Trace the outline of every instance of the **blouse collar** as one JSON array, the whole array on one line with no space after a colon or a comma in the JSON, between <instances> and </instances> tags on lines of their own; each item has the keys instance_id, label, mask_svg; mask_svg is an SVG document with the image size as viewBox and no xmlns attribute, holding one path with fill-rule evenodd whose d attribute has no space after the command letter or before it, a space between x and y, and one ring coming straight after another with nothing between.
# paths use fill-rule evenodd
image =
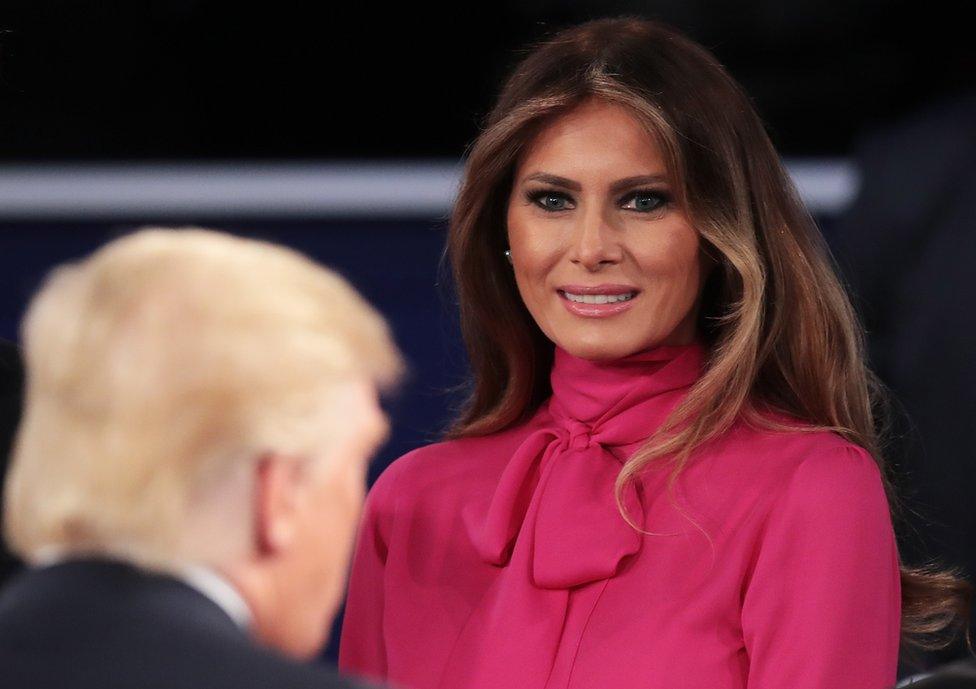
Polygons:
<instances>
[{"instance_id":1,"label":"blouse collar","mask_svg":"<svg viewBox=\"0 0 976 689\"><path fill-rule=\"evenodd\" d=\"M551 372L553 394L508 461L487 505L472 501L462 514L473 543L485 563L521 568L533 586L546 589L564 589L613 576L626 559L640 550L641 537L621 516L614 495L616 478L630 450L647 439L668 416L700 373L706 347L698 340L685 345L653 347L613 361L595 361L579 358L557 347ZM643 521L642 499L634 483L628 483L622 497L627 513Z\"/></svg>"},{"instance_id":2,"label":"blouse collar","mask_svg":"<svg viewBox=\"0 0 976 689\"><path fill-rule=\"evenodd\" d=\"M620 417L621 421L627 421L627 410L637 408L646 413L654 408L653 400L668 392L688 387L701 376L707 348L700 338L681 345L657 345L614 360L589 360L574 355L556 345L550 377L553 394L549 404L550 410L555 416L580 422L594 429L617 424L611 421ZM640 423L634 428L646 437L654 430L645 423ZM642 439L638 437L626 442L631 442Z\"/></svg>"}]
</instances>

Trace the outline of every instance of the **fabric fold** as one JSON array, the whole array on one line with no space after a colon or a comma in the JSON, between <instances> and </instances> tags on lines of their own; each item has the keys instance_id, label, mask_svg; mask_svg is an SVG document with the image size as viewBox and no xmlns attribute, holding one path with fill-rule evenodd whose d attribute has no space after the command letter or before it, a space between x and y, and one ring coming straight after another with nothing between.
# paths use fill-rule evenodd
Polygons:
<instances>
[{"instance_id":1,"label":"fabric fold","mask_svg":"<svg viewBox=\"0 0 976 689\"><path fill-rule=\"evenodd\" d=\"M700 373L705 350L700 340L689 344L657 347L606 363L577 358L557 346L550 378L553 394L547 403L553 423L531 434L514 453L502 475L485 516L465 514L465 522L475 548L484 561L501 567L510 560L513 544L525 526L526 513L534 496L539 502L538 516L530 527L535 533L532 571L534 584L543 588L568 588L614 575L621 561L640 550L640 538L618 511L613 488L623 463L619 448L642 442L661 424ZM624 494L624 506L639 525L643 510L636 487L631 484ZM539 489L539 478L550 461L556 464L545 490Z\"/></svg>"},{"instance_id":2,"label":"fabric fold","mask_svg":"<svg viewBox=\"0 0 976 689\"><path fill-rule=\"evenodd\" d=\"M615 576L641 548L643 536L627 524L616 505L614 483L629 453L655 431L701 374L705 348L700 340L685 345L661 346L608 362L580 359L557 346L550 378L553 394L546 403L551 422L527 436L508 461L486 510L473 507L464 513L465 528L481 560L503 569L459 635L442 680L442 687L453 687L460 676L471 689L486 689L502 686L545 686L552 659L538 655L538 648L559 646L569 595ZM630 483L623 496L628 515L642 528L644 511L638 487Z\"/></svg>"}]
</instances>

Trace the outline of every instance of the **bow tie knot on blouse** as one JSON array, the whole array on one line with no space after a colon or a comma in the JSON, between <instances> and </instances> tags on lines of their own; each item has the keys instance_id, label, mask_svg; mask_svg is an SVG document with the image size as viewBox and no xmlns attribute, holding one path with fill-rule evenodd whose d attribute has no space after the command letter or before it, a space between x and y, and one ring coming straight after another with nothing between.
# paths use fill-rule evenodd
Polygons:
<instances>
[{"instance_id":1,"label":"bow tie knot on blouse","mask_svg":"<svg viewBox=\"0 0 976 689\"><path fill-rule=\"evenodd\" d=\"M568 589L615 576L627 559L640 551L643 536L624 521L615 499L614 486L624 462L665 419L700 375L705 349L700 340L684 345L660 346L612 361L588 361L557 347L550 377L553 393L547 403L548 420L524 440L507 463L485 513L464 515L468 532L482 560L493 565L512 567L518 559L526 562L533 586L543 589ZM625 509L638 526L643 527L643 505L638 484L630 482L623 495Z\"/></svg>"},{"instance_id":2,"label":"bow tie knot on blouse","mask_svg":"<svg viewBox=\"0 0 976 689\"><path fill-rule=\"evenodd\" d=\"M596 443L592 436L591 429L585 424L574 419L567 419L566 428L568 432L568 448L574 450L582 450L587 448Z\"/></svg>"}]
</instances>

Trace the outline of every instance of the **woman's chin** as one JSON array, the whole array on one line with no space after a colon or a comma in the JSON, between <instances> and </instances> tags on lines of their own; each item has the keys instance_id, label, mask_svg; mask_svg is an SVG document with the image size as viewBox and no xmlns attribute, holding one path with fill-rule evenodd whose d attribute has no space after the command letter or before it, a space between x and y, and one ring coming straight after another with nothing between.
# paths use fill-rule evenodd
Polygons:
<instances>
[{"instance_id":1,"label":"woman's chin","mask_svg":"<svg viewBox=\"0 0 976 689\"><path fill-rule=\"evenodd\" d=\"M619 337L607 336L595 338L569 337L557 340L556 344L573 356L584 359L598 361L619 359L646 348L639 342L630 342Z\"/></svg>"}]
</instances>

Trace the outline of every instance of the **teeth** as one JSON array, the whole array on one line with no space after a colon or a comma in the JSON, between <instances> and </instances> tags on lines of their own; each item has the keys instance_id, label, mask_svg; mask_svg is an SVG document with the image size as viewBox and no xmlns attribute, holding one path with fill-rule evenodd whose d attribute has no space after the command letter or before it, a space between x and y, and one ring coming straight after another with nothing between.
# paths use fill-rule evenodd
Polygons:
<instances>
[{"instance_id":1,"label":"teeth","mask_svg":"<svg viewBox=\"0 0 976 689\"><path fill-rule=\"evenodd\" d=\"M602 294L576 294L564 292L565 296L573 302L591 304L602 304L613 303L630 300L636 295L633 292L629 293L612 295Z\"/></svg>"}]
</instances>

